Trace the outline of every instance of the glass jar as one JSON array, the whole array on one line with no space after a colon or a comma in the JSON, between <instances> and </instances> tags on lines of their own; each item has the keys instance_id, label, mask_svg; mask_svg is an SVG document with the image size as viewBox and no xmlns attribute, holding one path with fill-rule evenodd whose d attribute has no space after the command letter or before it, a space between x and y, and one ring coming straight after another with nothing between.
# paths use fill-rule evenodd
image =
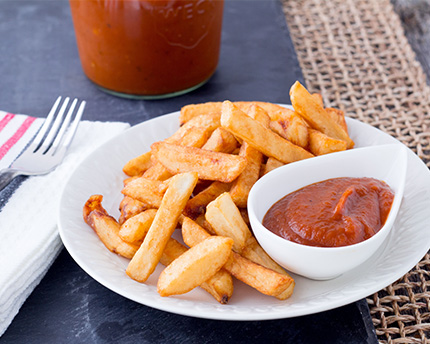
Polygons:
<instances>
[{"instance_id":1,"label":"glass jar","mask_svg":"<svg viewBox=\"0 0 430 344\"><path fill-rule=\"evenodd\" d=\"M216 70L219 58L224 0L70 0L71 10L81 64L87 77L105 91L115 95L131 98L152 99L176 96L193 90L205 83Z\"/></svg>"}]
</instances>

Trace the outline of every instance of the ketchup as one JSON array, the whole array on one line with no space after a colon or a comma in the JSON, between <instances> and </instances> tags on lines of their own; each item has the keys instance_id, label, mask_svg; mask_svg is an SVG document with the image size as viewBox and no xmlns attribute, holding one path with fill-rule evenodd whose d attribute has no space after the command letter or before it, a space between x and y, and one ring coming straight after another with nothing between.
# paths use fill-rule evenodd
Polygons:
<instances>
[{"instance_id":1,"label":"ketchup","mask_svg":"<svg viewBox=\"0 0 430 344\"><path fill-rule=\"evenodd\" d=\"M351 245L361 242L371 237L381 229L389 214L394 197L394 194L388 185L382 181L371 178L334 178L306 186L284 197L273 205L266 214L263 220L263 225L274 233L288 240L304 245L324 247L335 247Z\"/></svg>"},{"instance_id":2,"label":"ketchup","mask_svg":"<svg viewBox=\"0 0 430 344\"><path fill-rule=\"evenodd\" d=\"M70 0L70 4L80 58L83 69L88 78L106 90L120 93L136 95L165 95L194 88L207 80L214 72L218 64L224 0Z\"/></svg>"}]
</instances>

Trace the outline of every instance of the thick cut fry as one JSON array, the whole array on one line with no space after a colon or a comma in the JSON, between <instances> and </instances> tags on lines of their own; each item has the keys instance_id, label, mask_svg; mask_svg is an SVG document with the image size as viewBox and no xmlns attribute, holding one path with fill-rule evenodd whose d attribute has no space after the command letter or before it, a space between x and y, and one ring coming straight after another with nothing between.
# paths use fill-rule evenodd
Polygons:
<instances>
[{"instance_id":1,"label":"thick cut fry","mask_svg":"<svg viewBox=\"0 0 430 344\"><path fill-rule=\"evenodd\" d=\"M126 220L139 213L140 213L148 208L149 207L145 204L139 201L125 195L121 202L119 208L120 212L120 216L118 221L121 226Z\"/></svg>"},{"instance_id":2,"label":"thick cut fry","mask_svg":"<svg viewBox=\"0 0 430 344\"><path fill-rule=\"evenodd\" d=\"M295 145L281 137L255 120L245 114L232 103L226 100L223 104L221 120L221 125L235 135L239 137L258 150L269 157L273 157L285 163L292 162L312 157L313 155L301 147Z\"/></svg>"},{"instance_id":3,"label":"thick cut fry","mask_svg":"<svg viewBox=\"0 0 430 344\"><path fill-rule=\"evenodd\" d=\"M209 233L212 235L216 235L216 233L212 226L211 225L206 219L205 214L203 214L201 215L195 219L194 220L197 224L203 228Z\"/></svg>"},{"instance_id":4,"label":"thick cut fry","mask_svg":"<svg viewBox=\"0 0 430 344\"><path fill-rule=\"evenodd\" d=\"M130 181L123 189L122 193L145 204L150 208L157 208L159 207L165 191L166 191L168 185L167 181L165 182L160 181L152 180L142 177Z\"/></svg>"},{"instance_id":5,"label":"thick cut fry","mask_svg":"<svg viewBox=\"0 0 430 344\"><path fill-rule=\"evenodd\" d=\"M238 279L256 289L262 293L271 296L273 296L281 300L284 300L291 296L295 285L294 281L290 276L279 273L251 261L234 252L233 251L224 267L225 269Z\"/></svg>"},{"instance_id":6,"label":"thick cut fry","mask_svg":"<svg viewBox=\"0 0 430 344\"><path fill-rule=\"evenodd\" d=\"M162 271L159 277L157 285L157 290L161 296L167 296L181 294L188 292L200 285L214 275L218 271L219 271L226 262L230 255L233 242L232 238L221 237L211 237L193 247L176 259Z\"/></svg>"},{"instance_id":7,"label":"thick cut fry","mask_svg":"<svg viewBox=\"0 0 430 344\"><path fill-rule=\"evenodd\" d=\"M327 112L297 80L290 89L290 97L294 110L306 120L312 127L333 138L347 142L347 148L353 148L354 143L347 133Z\"/></svg>"},{"instance_id":8,"label":"thick cut fry","mask_svg":"<svg viewBox=\"0 0 430 344\"><path fill-rule=\"evenodd\" d=\"M324 107L324 104L322 95L318 93L313 93L312 96L315 101L319 104L320 104L321 107Z\"/></svg>"},{"instance_id":9,"label":"thick cut fry","mask_svg":"<svg viewBox=\"0 0 430 344\"><path fill-rule=\"evenodd\" d=\"M252 235L247 241L244 249L242 250L241 255L246 258L258 264L282 274L287 274L285 270L270 257L259 244L256 239Z\"/></svg>"},{"instance_id":10,"label":"thick cut fry","mask_svg":"<svg viewBox=\"0 0 430 344\"><path fill-rule=\"evenodd\" d=\"M229 300L233 293L234 288L232 276L226 270L222 269L199 286L213 296L216 300L222 304L227 304ZM163 265L167 266L173 262L177 258L187 251L188 249L173 238L170 238L166 246L160 261Z\"/></svg>"},{"instance_id":11,"label":"thick cut fry","mask_svg":"<svg viewBox=\"0 0 430 344\"><path fill-rule=\"evenodd\" d=\"M225 192L229 191L231 184L218 182L217 181L212 183L206 188L200 192L188 201L186 206L184 210L185 215L195 219L206 211L206 206L220 195Z\"/></svg>"},{"instance_id":12,"label":"thick cut fry","mask_svg":"<svg viewBox=\"0 0 430 344\"><path fill-rule=\"evenodd\" d=\"M220 127L215 130L204 145L202 147L203 149L212 151L217 152L227 153L231 153L238 147L238 143L235 137L228 131Z\"/></svg>"},{"instance_id":13,"label":"thick cut fry","mask_svg":"<svg viewBox=\"0 0 430 344\"><path fill-rule=\"evenodd\" d=\"M122 224L119 233L120 238L125 241L131 243L137 243L142 241L149 229L156 214L157 210L155 209L148 209L130 218Z\"/></svg>"},{"instance_id":14,"label":"thick cut fry","mask_svg":"<svg viewBox=\"0 0 430 344\"><path fill-rule=\"evenodd\" d=\"M168 188L165 193L159 208L150 228L142 244L128 265L126 272L130 277L140 282L144 282L153 272L161 257L165 247L177 224L179 218L197 182L198 178L197 173L184 173L171 177Z\"/></svg>"},{"instance_id":15,"label":"thick cut fry","mask_svg":"<svg viewBox=\"0 0 430 344\"><path fill-rule=\"evenodd\" d=\"M264 110L269 116L270 118L274 115L273 114L285 108L281 106L273 103L257 101L237 101L239 102L234 102L234 105L247 114L253 106L257 106Z\"/></svg>"},{"instance_id":16,"label":"thick cut fry","mask_svg":"<svg viewBox=\"0 0 430 344\"><path fill-rule=\"evenodd\" d=\"M346 131L348 130L346 122L344 113L342 110L334 108L325 108L326 112L345 130Z\"/></svg>"},{"instance_id":17,"label":"thick cut fry","mask_svg":"<svg viewBox=\"0 0 430 344\"><path fill-rule=\"evenodd\" d=\"M124 242L119 236L119 232L120 226L116 220L108 214L101 204L104 196L98 195L93 195L86 202L83 209L83 216L84 220L95 232L103 243L111 252L116 253L126 258L132 258L138 249L138 246Z\"/></svg>"},{"instance_id":18,"label":"thick cut fry","mask_svg":"<svg viewBox=\"0 0 430 344\"><path fill-rule=\"evenodd\" d=\"M143 174L152 164L151 159L151 152L147 152L137 157L132 159L125 164L123 168L123 172L127 175L130 176L139 176Z\"/></svg>"},{"instance_id":19,"label":"thick cut fry","mask_svg":"<svg viewBox=\"0 0 430 344\"><path fill-rule=\"evenodd\" d=\"M243 172L239 176L233 183L230 192L231 197L236 206L245 208L247 205L247 201L249 193L251 188L258 179L263 156L261 152L249 145L245 142L243 142L239 155L244 156L247 160L247 164Z\"/></svg>"},{"instance_id":20,"label":"thick cut fry","mask_svg":"<svg viewBox=\"0 0 430 344\"><path fill-rule=\"evenodd\" d=\"M181 108L179 119L180 124L182 127L185 123L198 116L206 114L216 114L220 115L221 111L221 102L207 102L205 103L197 104L193 104L187 105Z\"/></svg>"},{"instance_id":21,"label":"thick cut fry","mask_svg":"<svg viewBox=\"0 0 430 344\"><path fill-rule=\"evenodd\" d=\"M213 152L193 147L187 147L170 144L163 142L157 142L151 145L152 155L173 174L187 172L197 172L200 179L207 180L216 180L227 183L233 181L244 169L246 165L246 159L242 157L234 155L217 152Z\"/></svg>"},{"instance_id":22,"label":"thick cut fry","mask_svg":"<svg viewBox=\"0 0 430 344\"><path fill-rule=\"evenodd\" d=\"M147 179L163 181L168 179L173 175L168 171L167 171L163 165L156 161L155 161L151 167L147 170L144 172L142 176Z\"/></svg>"},{"instance_id":23,"label":"thick cut fry","mask_svg":"<svg viewBox=\"0 0 430 344\"><path fill-rule=\"evenodd\" d=\"M264 175L275 169L284 165L286 165L285 164L273 158L268 158L263 170L263 175Z\"/></svg>"},{"instance_id":24,"label":"thick cut fry","mask_svg":"<svg viewBox=\"0 0 430 344\"><path fill-rule=\"evenodd\" d=\"M229 193L225 192L210 203L208 204L205 216L207 220L211 225L217 235L231 237L234 241L233 249L240 253L244 248L247 241L252 234L243 219L238 209L234 203Z\"/></svg>"},{"instance_id":25,"label":"thick cut fry","mask_svg":"<svg viewBox=\"0 0 430 344\"><path fill-rule=\"evenodd\" d=\"M267 112L256 104L252 104L249 108L247 112L246 112L248 116L254 119L266 128L268 128L270 124L271 119Z\"/></svg>"},{"instance_id":26,"label":"thick cut fry","mask_svg":"<svg viewBox=\"0 0 430 344\"><path fill-rule=\"evenodd\" d=\"M264 294L274 296L281 300L284 300L291 296L295 284L293 279L281 268L282 273L273 270L251 261L234 252L232 252L224 268L228 271L235 277L245 283L256 289ZM182 233L184 241L188 246L193 247L211 236L203 228L189 218L185 217L182 226Z\"/></svg>"},{"instance_id":27,"label":"thick cut fry","mask_svg":"<svg viewBox=\"0 0 430 344\"><path fill-rule=\"evenodd\" d=\"M288 140L294 144L304 148L306 148L308 144L308 127L305 121L299 116L294 112L288 117L280 118L276 121L270 121L270 128L279 135L284 138Z\"/></svg>"},{"instance_id":28,"label":"thick cut fry","mask_svg":"<svg viewBox=\"0 0 430 344\"><path fill-rule=\"evenodd\" d=\"M208 113L199 115L192 118L186 123L179 128L174 134L164 141L171 143L176 143L180 142L190 129L200 128L204 128L208 130L209 136L214 130L220 126L220 113Z\"/></svg>"},{"instance_id":29,"label":"thick cut fry","mask_svg":"<svg viewBox=\"0 0 430 344\"><path fill-rule=\"evenodd\" d=\"M320 155L346 150L347 148L347 143L342 140L338 140L328 136L318 131L309 128L309 148L312 153L316 155Z\"/></svg>"}]
</instances>

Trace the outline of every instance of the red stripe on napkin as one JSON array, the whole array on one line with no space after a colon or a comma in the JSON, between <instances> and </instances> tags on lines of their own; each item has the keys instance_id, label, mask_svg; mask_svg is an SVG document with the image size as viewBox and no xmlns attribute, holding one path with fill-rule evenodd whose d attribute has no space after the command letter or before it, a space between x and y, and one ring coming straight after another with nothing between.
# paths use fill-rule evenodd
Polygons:
<instances>
[{"instance_id":1,"label":"red stripe on napkin","mask_svg":"<svg viewBox=\"0 0 430 344\"><path fill-rule=\"evenodd\" d=\"M25 133L31 125L35 120L37 118L31 117L27 117L18 129L0 148L0 159L2 159L7 153L18 141ZM4 118L0 123L0 131L2 128L1 126L3 121L9 114L4 117ZM5 123L3 126L7 125Z\"/></svg>"},{"instance_id":2,"label":"red stripe on napkin","mask_svg":"<svg viewBox=\"0 0 430 344\"><path fill-rule=\"evenodd\" d=\"M9 113L7 113L0 121L0 132L15 116L16 115Z\"/></svg>"}]
</instances>

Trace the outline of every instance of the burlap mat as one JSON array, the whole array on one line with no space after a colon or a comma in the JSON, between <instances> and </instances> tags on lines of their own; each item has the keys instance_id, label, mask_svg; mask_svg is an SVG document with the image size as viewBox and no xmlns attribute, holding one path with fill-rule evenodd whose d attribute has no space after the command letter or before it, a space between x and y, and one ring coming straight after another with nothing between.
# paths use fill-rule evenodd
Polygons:
<instances>
[{"instance_id":1,"label":"burlap mat","mask_svg":"<svg viewBox=\"0 0 430 344\"><path fill-rule=\"evenodd\" d=\"M426 78L404 34L400 20L388 0L282 0L287 21L308 89L322 94L326 105L343 109L347 115L377 127L400 140L419 155L430 168L430 88L426 83ZM377 336L381 343L430 343L430 256L428 253L416 267L398 281L377 293L367 298Z\"/></svg>"}]
</instances>

